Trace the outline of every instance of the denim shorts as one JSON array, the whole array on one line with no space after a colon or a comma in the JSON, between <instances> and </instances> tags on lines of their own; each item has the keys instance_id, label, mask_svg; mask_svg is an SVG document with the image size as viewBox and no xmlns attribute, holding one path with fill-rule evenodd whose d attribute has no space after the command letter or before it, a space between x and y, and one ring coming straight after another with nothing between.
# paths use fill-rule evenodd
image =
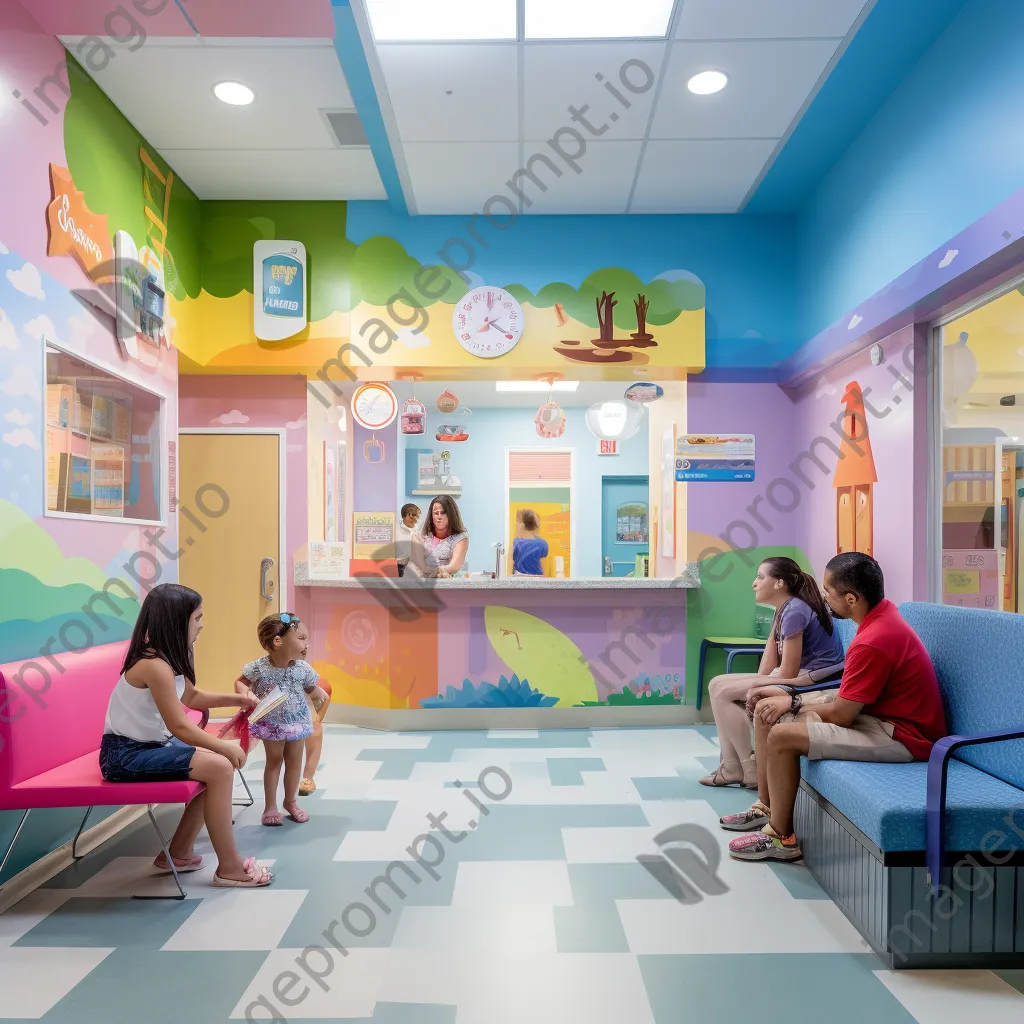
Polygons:
<instances>
[{"instance_id":1,"label":"denim shorts","mask_svg":"<svg viewBox=\"0 0 1024 1024\"><path fill-rule=\"evenodd\" d=\"M103 734L99 758L102 776L109 782L185 781L189 779L190 763L197 749L174 737L169 738L165 743L141 742L113 734Z\"/></svg>"}]
</instances>

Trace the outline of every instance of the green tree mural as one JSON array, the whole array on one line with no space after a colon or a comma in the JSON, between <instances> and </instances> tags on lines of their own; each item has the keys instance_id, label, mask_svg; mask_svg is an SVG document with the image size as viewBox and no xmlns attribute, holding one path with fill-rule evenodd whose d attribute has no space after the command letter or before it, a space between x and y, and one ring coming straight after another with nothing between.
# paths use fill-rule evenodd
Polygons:
<instances>
[{"instance_id":1,"label":"green tree mural","mask_svg":"<svg viewBox=\"0 0 1024 1024\"><path fill-rule=\"evenodd\" d=\"M128 232L139 247L145 244L148 223L144 215L143 170L139 148L144 147L164 175L170 169L157 152L117 109L73 57L67 54L68 73L71 95L66 107L63 124L66 157L75 185L83 192L89 209L107 216L111 235L119 229ZM171 189L166 246L172 257L173 267L167 267L166 282L170 293L178 300L199 295L201 284L199 241L201 216L199 200L183 181L175 176Z\"/></svg>"}]
</instances>

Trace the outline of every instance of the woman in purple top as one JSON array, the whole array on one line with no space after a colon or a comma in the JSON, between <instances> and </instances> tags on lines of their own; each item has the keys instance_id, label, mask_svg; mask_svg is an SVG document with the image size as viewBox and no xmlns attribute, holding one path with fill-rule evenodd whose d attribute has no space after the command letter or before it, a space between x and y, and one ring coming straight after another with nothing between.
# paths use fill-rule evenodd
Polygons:
<instances>
[{"instance_id":1,"label":"woman in purple top","mask_svg":"<svg viewBox=\"0 0 1024 1024\"><path fill-rule=\"evenodd\" d=\"M753 760L747 700L749 692L787 679L794 685L810 685L810 672L819 680L841 675L844 656L842 644L834 630L831 614L814 578L789 557L771 557L762 562L753 583L755 602L776 608L770 641L766 644L757 674L731 674L716 676L709 685L709 693L720 738L721 760L717 770L699 781L707 786L726 786L738 784L751 789L757 789L756 769Z\"/></svg>"}]
</instances>

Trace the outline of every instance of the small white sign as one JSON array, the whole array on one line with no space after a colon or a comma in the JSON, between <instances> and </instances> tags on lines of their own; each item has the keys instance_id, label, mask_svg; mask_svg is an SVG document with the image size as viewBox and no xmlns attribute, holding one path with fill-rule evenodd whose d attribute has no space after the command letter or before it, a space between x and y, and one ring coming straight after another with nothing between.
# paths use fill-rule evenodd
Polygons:
<instances>
[{"instance_id":1,"label":"small white sign","mask_svg":"<svg viewBox=\"0 0 1024 1024\"><path fill-rule=\"evenodd\" d=\"M289 338L305 329L308 323L306 250L302 242L294 241L262 240L254 243L254 333L260 340L277 341Z\"/></svg>"},{"instance_id":2,"label":"small white sign","mask_svg":"<svg viewBox=\"0 0 1024 1024\"><path fill-rule=\"evenodd\" d=\"M598 454L604 456L614 456L619 454L617 439L598 439Z\"/></svg>"},{"instance_id":3,"label":"small white sign","mask_svg":"<svg viewBox=\"0 0 1024 1024\"><path fill-rule=\"evenodd\" d=\"M345 544L338 542L311 542L309 545L308 572L310 580L338 580L347 578L348 569Z\"/></svg>"}]
</instances>

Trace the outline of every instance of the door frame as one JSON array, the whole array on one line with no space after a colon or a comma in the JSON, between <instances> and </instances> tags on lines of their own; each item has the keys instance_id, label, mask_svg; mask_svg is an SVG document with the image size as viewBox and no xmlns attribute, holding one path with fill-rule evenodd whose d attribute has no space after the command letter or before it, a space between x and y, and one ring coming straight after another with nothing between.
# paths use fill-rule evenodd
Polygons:
<instances>
[{"instance_id":1,"label":"door frame","mask_svg":"<svg viewBox=\"0 0 1024 1024\"><path fill-rule=\"evenodd\" d=\"M278 584L276 598L279 613L284 602L283 593L285 588L282 584L283 566L286 556L286 524L287 472L286 461L287 449L286 439L287 429L278 427L178 427L178 435L190 434L199 435L263 435L276 436L278 440L279 466L278 488L279 492L279 527L277 568L278 566ZM179 443L177 455L177 470L180 478L181 448ZM181 505L181 497L175 480L175 492L177 496L177 505ZM289 590L294 588L293 580L286 579ZM173 511L177 523L178 508Z\"/></svg>"},{"instance_id":2,"label":"door frame","mask_svg":"<svg viewBox=\"0 0 1024 1024\"><path fill-rule=\"evenodd\" d=\"M602 474L600 478L601 489L600 529L601 545L600 558L603 576L604 556L603 544L604 516L605 512L604 503L605 495L604 488L606 482L628 483L633 482L640 484L646 481L648 499L646 503L648 511L648 548L650 554L652 520L651 509L650 474L637 474L633 473L619 474Z\"/></svg>"},{"instance_id":3,"label":"door frame","mask_svg":"<svg viewBox=\"0 0 1024 1024\"><path fill-rule=\"evenodd\" d=\"M509 465L510 453L523 451L530 452L537 451L570 453L570 477L569 481L570 499L570 570L568 578L579 578L575 575L577 563L577 521L576 498L576 461L575 448L566 446L555 447L543 446L512 445L505 448L504 465L504 492L502 545L506 544L510 535L510 517L509 513L510 497ZM503 553L502 564L507 565L511 555L510 548ZM546 486L560 487L565 485L546 485L542 483L537 485L540 489Z\"/></svg>"}]
</instances>

